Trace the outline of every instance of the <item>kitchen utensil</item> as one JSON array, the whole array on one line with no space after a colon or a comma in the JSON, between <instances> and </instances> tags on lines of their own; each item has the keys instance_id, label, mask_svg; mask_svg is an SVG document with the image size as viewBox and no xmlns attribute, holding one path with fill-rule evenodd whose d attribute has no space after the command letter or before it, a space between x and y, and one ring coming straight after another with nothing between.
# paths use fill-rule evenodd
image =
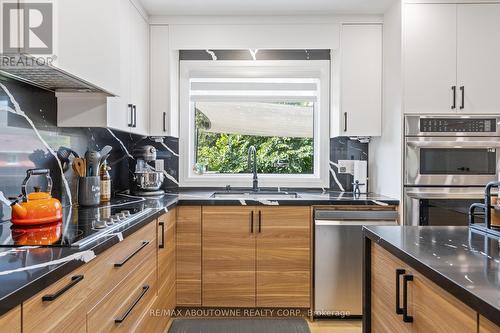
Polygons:
<instances>
[{"instance_id":1,"label":"kitchen utensil","mask_svg":"<svg viewBox=\"0 0 500 333\"><path fill-rule=\"evenodd\" d=\"M80 177L85 177L86 175L86 162L84 159L80 158L75 158L72 165L74 172Z\"/></svg>"},{"instance_id":2,"label":"kitchen utensil","mask_svg":"<svg viewBox=\"0 0 500 333\"><path fill-rule=\"evenodd\" d=\"M100 201L100 176L89 176L85 177L79 177L78 196L78 201L79 205L84 206L94 206L99 205Z\"/></svg>"},{"instance_id":3,"label":"kitchen utensil","mask_svg":"<svg viewBox=\"0 0 500 333\"><path fill-rule=\"evenodd\" d=\"M87 169L87 176L90 177L98 176L99 174L99 170L101 155L100 153L96 151L92 151L88 150L85 154L86 165Z\"/></svg>"},{"instance_id":4,"label":"kitchen utensil","mask_svg":"<svg viewBox=\"0 0 500 333\"><path fill-rule=\"evenodd\" d=\"M22 202L15 201L11 206L12 208L12 215L11 222L15 225L32 225L50 223L60 221L62 218L62 206L59 200L51 197L52 181L49 169L29 169L26 173L26 177L23 182L21 190L22 194ZM33 175L45 175L47 180L47 187L46 192L41 192L39 186L34 187L35 191L28 194L26 190L28 182Z\"/></svg>"},{"instance_id":5,"label":"kitchen utensil","mask_svg":"<svg viewBox=\"0 0 500 333\"><path fill-rule=\"evenodd\" d=\"M106 146L102 148L100 152L99 152L101 156L101 160L102 160L102 156L107 155L111 152L112 148L111 146L107 145Z\"/></svg>"},{"instance_id":6,"label":"kitchen utensil","mask_svg":"<svg viewBox=\"0 0 500 333\"><path fill-rule=\"evenodd\" d=\"M69 148L61 146L58 150L57 152L57 156L61 163L62 164L63 170L65 173L69 168L69 162L70 162L69 158L72 154L75 158L78 158L79 156L75 151Z\"/></svg>"}]
</instances>

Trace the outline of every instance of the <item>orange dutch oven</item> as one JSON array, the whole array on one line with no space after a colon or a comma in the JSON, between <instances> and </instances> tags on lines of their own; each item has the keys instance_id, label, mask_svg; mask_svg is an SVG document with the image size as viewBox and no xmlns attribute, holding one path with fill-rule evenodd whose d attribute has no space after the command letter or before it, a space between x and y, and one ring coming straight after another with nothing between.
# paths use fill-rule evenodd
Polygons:
<instances>
[{"instance_id":1,"label":"orange dutch oven","mask_svg":"<svg viewBox=\"0 0 500 333\"><path fill-rule=\"evenodd\" d=\"M29 169L22 185L22 202L15 202L11 205L12 211L11 222L15 225L34 225L58 222L62 220L62 206L60 201L51 197L52 181L49 169ZM38 186L34 187L35 191L28 194L26 192L27 184L32 175L45 175L47 179L47 188L46 192L41 192Z\"/></svg>"}]
</instances>

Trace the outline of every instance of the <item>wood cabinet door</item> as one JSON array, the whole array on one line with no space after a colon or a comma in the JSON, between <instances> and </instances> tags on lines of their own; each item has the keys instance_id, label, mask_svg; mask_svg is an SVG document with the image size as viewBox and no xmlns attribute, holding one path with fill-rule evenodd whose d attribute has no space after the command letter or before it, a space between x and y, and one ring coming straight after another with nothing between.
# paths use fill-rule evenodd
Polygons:
<instances>
[{"instance_id":1,"label":"wood cabinet door","mask_svg":"<svg viewBox=\"0 0 500 333\"><path fill-rule=\"evenodd\" d=\"M411 290L411 296L409 306L409 315L413 316L413 321L412 325L415 332L427 333L428 332L443 332L468 333L477 331L477 313L450 294L417 272L414 272L413 281L408 282Z\"/></svg>"},{"instance_id":2,"label":"wood cabinet door","mask_svg":"<svg viewBox=\"0 0 500 333\"><path fill-rule=\"evenodd\" d=\"M292 307L309 308L311 303L311 207L264 207L256 209L256 237L257 241L256 254L256 307Z\"/></svg>"},{"instance_id":3,"label":"wood cabinet door","mask_svg":"<svg viewBox=\"0 0 500 333\"><path fill-rule=\"evenodd\" d=\"M171 289L175 286L176 270L176 257L175 259L176 251L176 209L174 208L158 218L158 285L161 292L164 289ZM164 291L168 293L167 290Z\"/></svg>"},{"instance_id":4,"label":"wood cabinet door","mask_svg":"<svg viewBox=\"0 0 500 333\"><path fill-rule=\"evenodd\" d=\"M404 263L379 246L372 243L371 250L371 331L374 333L399 332L397 333L411 332L411 324L403 322L402 315L396 313L396 287L399 283L399 289L400 293L399 297L400 303L402 300L401 294L402 288L402 277L400 276L398 281L396 281L396 270L400 269L404 269L406 274L412 273Z\"/></svg>"},{"instance_id":5,"label":"wood cabinet door","mask_svg":"<svg viewBox=\"0 0 500 333\"><path fill-rule=\"evenodd\" d=\"M202 220L202 305L212 307L255 307L255 237L256 227L253 220L254 214L253 208L237 206L231 207L203 207Z\"/></svg>"},{"instance_id":6,"label":"wood cabinet door","mask_svg":"<svg viewBox=\"0 0 500 333\"><path fill-rule=\"evenodd\" d=\"M452 87L456 85L456 50L457 44L456 39L456 12L457 8L455 4L408 4L404 3L404 28L403 45L404 53L403 57L405 113L455 113L458 108L458 86L457 93L456 108L452 109L453 103L453 92Z\"/></svg>"},{"instance_id":7,"label":"wood cabinet door","mask_svg":"<svg viewBox=\"0 0 500 333\"><path fill-rule=\"evenodd\" d=\"M490 321L484 317L480 315L479 316L479 333L495 333L500 332L500 327Z\"/></svg>"},{"instance_id":8,"label":"wood cabinet door","mask_svg":"<svg viewBox=\"0 0 500 333\"><path fill-rule=\"evenodd\" d=\"M465 113L500 113L500 106L498 95L498 90L500 86L500 45L500 4L496 3L484 4L459 4L457 11L458 42L457 46L458 90L459 88L458 98L461 107L462 92L460 88L464 86L464 107L458 110Z\"/></svg>"},{"instance_id":9,"label":"wood cabinet door","mask_svg":"<svg viewBox=\"0 0 500 333\"><path fill-rule=\"evenodd\" d=\"M201 306L201 206L177 206L176 243L176 273L177 277L176 286L177 291L176 296L178 306Z\"/></svg>"},{"instance_id":10,"label":"wood cabinet door","mask_svg":"<svg viewBox=\"0 0 500 333\"><path fill-rule=\"evenodd\" d=\"M13 309L4 314L0 316L0 327L3 332L16 333L21 333L21 325L22 321L21 314L21 304Z\"/></svg>"}]
</instances>

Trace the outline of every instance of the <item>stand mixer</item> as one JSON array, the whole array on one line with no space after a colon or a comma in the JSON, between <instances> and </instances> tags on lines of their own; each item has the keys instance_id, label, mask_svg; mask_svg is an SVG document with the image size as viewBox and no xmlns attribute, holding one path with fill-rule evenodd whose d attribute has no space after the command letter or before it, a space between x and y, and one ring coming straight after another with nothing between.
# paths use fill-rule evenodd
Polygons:
<instances>
[{"instance_id":1,"label":"stand mixer","mask_svg":"<svg viewBox=\"0 0 500 333\"><path fill-rule=\"evenodd\" d=\"M165 194L160 188L164 180L163 168L163 160L157 160L157 153L156 148L150 145L147 145L134 149L133 154L136 161L134 176L134 185L133 194L141 196L152 196Z\"/></svg>"}]
</instances>

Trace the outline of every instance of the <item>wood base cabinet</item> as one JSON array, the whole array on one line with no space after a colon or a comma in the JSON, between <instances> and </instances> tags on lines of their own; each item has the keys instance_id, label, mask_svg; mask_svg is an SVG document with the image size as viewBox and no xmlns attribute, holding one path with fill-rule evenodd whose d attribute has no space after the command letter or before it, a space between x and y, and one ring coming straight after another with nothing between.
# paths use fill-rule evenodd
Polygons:
<instances>
[{"instance_id":1,"label":"wood base cabinet","mask_svg":"<svg viewBox=\"0 0 500 333\"><path fill-rule=\"evenodd\" d=\"M21 333L22 318L21 315L21 306L17 306L17 307L4 314L0 316L0 327L2 332L17 333Z\"/></svg>"},{"instance_id":2,"label":"wood base cabinet","mask_svg":"<svg viewBox=\"0 0 500 333\"><path fill-rule=\"evenodd\" d=\"M202 218L202 305L208 307L287 307L310 308L311 264L310 237L311 211L310 207L238 207L203 207Z\"/></svg>"},{"instance_id":3,"label":"wood base cabinet","mask_svg":"<svg viewBox=\"0 0 500 333\"><path fill-rule=\"evenodd\" d=\"M175 209L177 209L177 233L176 238L177 288L176 298L178 306L201 306L201 206L180 206Z\"/></svg>"},{"instance_id":4,"label":"wood base cabinet","mask_svg":"<svg viewBox=\"0 0 500 333\"><path fill-rule=\"evenodd\" d=\"M464 333L477 332L477 313L418 272L394 256L378 245L372 243L371 248L371 332L445 332Z\"/></svg>"}]
</instances>

